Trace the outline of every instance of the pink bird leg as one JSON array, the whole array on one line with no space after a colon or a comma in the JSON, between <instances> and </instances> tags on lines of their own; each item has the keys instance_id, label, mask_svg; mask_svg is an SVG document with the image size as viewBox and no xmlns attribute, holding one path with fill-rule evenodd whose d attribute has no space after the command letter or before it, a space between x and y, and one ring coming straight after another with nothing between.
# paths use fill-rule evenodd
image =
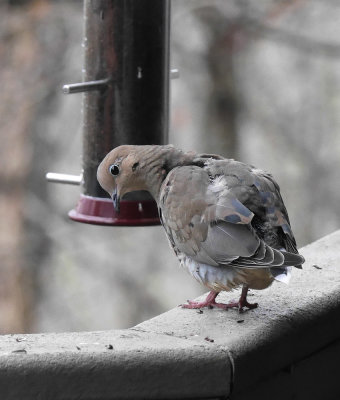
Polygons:
<instances>
[{"instance_id":1,"label":"pink bird leg","mask_svg":"<svg viewBox=\"0 0 340 400\"><path fill-rule=\"evenodd\" d=\"M254 309L259 305L256 303L252 304L247 301L248 285L243 285L241 296L238 302L232 302L227 304L223 303L217 303L215 300L219 292L211 291L208 295L204 301L200 302L190 301L186 304L180 305L184 308L193 309L197 309L207 307L216 307L221 308L226 310L230 308L238 308L239 312L243 312L243 307L247 307L249 309Z\"/></svg>"}]
</instances>

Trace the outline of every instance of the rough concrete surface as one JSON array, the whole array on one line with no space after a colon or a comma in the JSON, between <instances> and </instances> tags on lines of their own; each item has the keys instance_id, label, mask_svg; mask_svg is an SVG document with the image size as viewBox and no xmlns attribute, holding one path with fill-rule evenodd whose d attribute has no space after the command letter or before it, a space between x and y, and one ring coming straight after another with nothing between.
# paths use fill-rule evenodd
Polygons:
<instances>
[{"instance_id":1,"label":"rough concrete surface","mask_svg":"<svg viewBox=\"0 0 340 400\"><path fill-rule=\"evenodd\" d=\"M295 270L290 285L275 283L268 290L252 292L250 299L259 303L259 308L239 314L236 310L205 309L201 311L177 308L127 330L54 334L18 335L8 335L0 337L0 387L1 399L95 399L150 398L215 398L220 397L243 398L242 394L253 388L268 387L277 381L281 393L291 399L301 389L292 389L290 369L292 365L297 365L296 374L303 381L319 363L339 353L340 323L340 230L300 250L306 259L303 270ZM238 297L239 292L221 294L217 301L228 301ZM321 386L314 382L314 390Z\"/></svg>"}]
</instances>

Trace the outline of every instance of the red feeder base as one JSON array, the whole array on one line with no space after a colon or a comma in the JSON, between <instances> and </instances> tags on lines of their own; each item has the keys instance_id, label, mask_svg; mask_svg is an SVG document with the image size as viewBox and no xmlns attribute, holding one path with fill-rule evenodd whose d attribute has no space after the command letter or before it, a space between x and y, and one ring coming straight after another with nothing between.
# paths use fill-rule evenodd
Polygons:
<instances>
[{"instance_id":1,"label":"red feeder base","mask_svg":"<svg viewBox=\"0 0 340 400\"><path fill-rule=\"evenodd\" d=\"M136 226L159 225L160 223L156 202L154 200L128 201L122 200L120 203L120 210L119 214L116 213L113 206L112 200L108 198L103 198L87 196L81 194L80 199L75 209L71 210L68 215L73 220L79 222L98 225L121 226Z\"/></svg>"}]
</instances>

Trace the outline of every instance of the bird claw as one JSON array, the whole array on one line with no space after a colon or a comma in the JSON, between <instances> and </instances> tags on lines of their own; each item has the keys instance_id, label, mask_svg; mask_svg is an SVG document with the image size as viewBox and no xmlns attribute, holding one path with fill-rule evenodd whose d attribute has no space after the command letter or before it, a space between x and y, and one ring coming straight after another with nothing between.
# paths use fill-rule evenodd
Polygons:
<instances>
[{"instance_id":1,"label":"bird claw","mask_svg":"<svg viewBox=\"0 0 340 400\"><path fill-rule=\"evenodd\" d=\"M254 309L258 307L258 303L251 303L253 304L246 302L248 301L243 302L241 300L238 304L238 309L239 313L242 313L248 310L244 310L244 307L247 307L248 309L249 310Z\"/></svg>"},{"instance_id":2,"label":"bird claw","mask_svg":"<svg viewBox=\"0 0 340 400\"><path fill-rule=\"evenodd\" d=\"M217 292L211 291L203 302L199 302L187 300L188 304L182 304L180 307L190 309L198 309L206 307L211 308L215 307L227 310L230 308L238 308L239 312L240 313L244 312L243 308L246 307L249 309L255 309L258 305L257 303L251 304L247 301L247 297L248 287L245 286L242 291L241 297L240 297L239 301L233 301L227 304L223 303L217 303L215 300L218 294Z\"/></svg>"},{"instance_id":3,"label":"bird claw","mask_svg":"<svg viewBox=\"0 0 340 400\"><path fill-rule=\"evenodd\" d=\"M254 309L258 307L258 303L253 303L253 304L246 302L248 301L243 301L227 303L218 303L214 301L209 301L197 302L188 300L188 304L181 304L180 307L188 309L199 309L207 307L208 308L213 308L215 307L227 310L231 308L238 308L239 313L241 313L245 312L244 307L248 308L249 309Z\"/></svg>"},{"instance_id":4,"label":"bird claw","mask_svg":"<svg viewBox=\"0 0 340 400\"><path fill-rule=\"evenodd\" d=\"M181 304L180 306L183 308L194 309L198 309L206 307L209 307L211 304L208 302L198 302L187 300L188 304Z\"/></svg>"}]
</instances>

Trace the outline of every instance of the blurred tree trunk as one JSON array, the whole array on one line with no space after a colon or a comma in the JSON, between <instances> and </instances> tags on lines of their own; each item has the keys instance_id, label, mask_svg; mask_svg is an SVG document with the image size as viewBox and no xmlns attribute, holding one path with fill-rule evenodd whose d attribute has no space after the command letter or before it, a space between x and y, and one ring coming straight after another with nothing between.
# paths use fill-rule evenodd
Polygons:
<instances>
[{"instance_id":1,"label":"blurred tree trunk","mask_svg":"<svg viewBox=\"0 0 340 400\"><path fill-rule=\"evenodd\" d=\"M232 158L237 158L237 130L236 126L237 110L237 90L234 75L232 53L234 49L234 40L237 33L233 22L220 13L218 9L212 5L206 5L196 10L196 14L199 19L204 25L209 37L209 45L207 50L206 59L207 70L210 80L210 89L207 95L206 129L208 142L217 149L217 152Z\"/></svg>"},{"instance_id":2,"label":"blurred tree trunk","mask_svg":"<svg viewBox=\"0 0 340 400\"><path fill-rule=\"evenodd\" d=\"M0 333L18 333L30 331L33 324L33 305L34 301L32 279L33 270L31 261L25 256L26 250L30 245L30 235L26 228L25 219L25 209L27 205L26 191L33 179L31 172L33 159L32 132L37 110L41 87L37 82L41 64L38 40L32 28L46 12L48 8L47 2L41 1L32 1L25 7L13 7L3 5L2 10L0 53L0 79L2 86L0 94L0 131L1 135L0 150L0 216L2 228L0 234Z\"/></svg>"},{"instance_id":3,"label":"blurred tree trunk","mask_svg":"<svg viewBox=\"0 0 340 400\"><path fill-rule=\"evenodd\" d=\"M207 66L211 81L211 93L208 93L207 114L207 126L208 138L214 142L219 153L231 158L238 158L236 153L237 131L236 127L237 107L237 94L234 77L231 53L226 48L223 40L224 36L221 37L217 36L209 49L207 57Z\"/></svg>"},{"instance_id":4,"label":"blurred tree trunk","mask_svg":"<svg viewBox=\"0 0 340 400\"><path fill-rule=\"evenodd\" d=\"M51 159L60 159L62 166L65 147L62 142L63 131L66 125L72 134L76 131L73 121L63 121L57 112L65 100L61 92L62 84L67 78L81 76L81 64L78 56L74 65L74 47L81 51L82 2L76 2L44 0L33 0L29 1L0 3L0 79L2 87L0 93L0 215L1 220L0 243L0 333L25 332L35 331L39 317L39 307L42 301L45 279L49 279L47 259L51 245L51 232L57 231L57 226L51 222L54 214L44 174L53 166ZM80 113L80 101L75 102L75 111ZM70 135L66 138L68 147L71 140ZM51 125L56 128L51 135ZM46 274L46 278L41 277L43 270Z\"/></svg>"},{"instance_id":5,"label":"blurred tree trunk","mask_svg":"<svg viewBox=\"0 0 340 400\"><path fill-rule=\"evenodd\" d=\"M24 234L21 215L23 204L23 192L20 187L23 183L24 177L19 175L15 176L11 171L7 171L7 177L2 171L0 178L0 186L2 190L0 197L0 216L2 225L2 229L0 235L0 253L1 257L0 274L0 333L14 333L26 332L31 327L31 309L32 297L29 271L23 268L24 261L22 258L23 234ZM12 160L9 159L15 155L11 150L11 146L5 146L1 145L1 163L6 164Z\"/></svg>"},{"instance_id":6,"label":"blurred tree trunk","mask_svg":"<svg viewBox=\"0 0 340 400\"><path fill-rule=\"evenodd\" d=\"M2 83L2 88L0 96L1 134L0 159L0 216L2 228L0 235L0 333L23 332L30 328L31 322L31 307L32 297L29 270L24 268L23 249L25 242L23 215L25 183L29 178L28 174L30 170L30 148L28 138L33 110L30 107L30 98L29 91L23 80L17 78L25 75L18 71L18 65L21 70L31 68L37 61L32 38L23 28L19 29L18 20L9 17L3 25L2 30L6 36L6 47L2 41L0 51L0 79Z\"/></svg>"}]
</instances>

